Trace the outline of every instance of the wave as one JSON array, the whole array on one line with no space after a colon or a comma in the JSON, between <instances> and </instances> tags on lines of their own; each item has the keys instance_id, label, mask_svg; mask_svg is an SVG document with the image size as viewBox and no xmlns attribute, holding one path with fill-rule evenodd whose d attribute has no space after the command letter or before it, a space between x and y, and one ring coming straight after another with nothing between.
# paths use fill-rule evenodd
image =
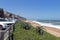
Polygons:
<instances>
[{"instance_id":1,"label":"wave","mask_svg":"<svg viewBox=\"0 0 60 40\"><path fill-rule=\"evenodd\" d=\"M59 29L60 29L60 25L54 25L50 23L44 23L36 21L32 21L36 23L37 23L42 26L53 27Z\"/></svg>"}]
</instances>

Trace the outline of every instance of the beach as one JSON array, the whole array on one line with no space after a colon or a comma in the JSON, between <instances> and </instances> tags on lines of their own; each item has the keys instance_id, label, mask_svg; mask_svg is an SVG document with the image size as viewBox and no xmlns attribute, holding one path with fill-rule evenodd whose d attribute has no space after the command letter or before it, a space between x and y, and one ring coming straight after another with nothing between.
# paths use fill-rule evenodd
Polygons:
<instances>
[{"instance_id":1,"label":"beach","mask_svg":"<svg viewBox=\"0 0 60 40\"><path fill-rule=\"evenodd\" d=\"M57 37L60 37L60 27L49 24L41 23L37 21L28 20L24 21L29 23L35 28L38 26L44 26L42 27L46 30L43 30Z\"/></svg>"}]
</instances>

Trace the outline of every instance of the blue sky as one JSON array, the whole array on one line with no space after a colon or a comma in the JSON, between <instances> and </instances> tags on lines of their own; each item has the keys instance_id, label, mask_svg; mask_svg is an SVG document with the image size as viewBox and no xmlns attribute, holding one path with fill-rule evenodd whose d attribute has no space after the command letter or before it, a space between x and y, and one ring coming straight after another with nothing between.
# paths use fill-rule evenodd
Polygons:
<instances>
[{"instance_id":1,"label":"blue sky","mask_svg":"<svg viewBox=\"0 0 60 40\"><path fill-rule=\"evenodd\" d=\"M0 0L0 8L3 8L8 11L13 13L14 14L22 16L28 19L37 19L50 20L55 20L53 19L58 20L60 20L60 0Z\"/></svg>"}]
</instances>

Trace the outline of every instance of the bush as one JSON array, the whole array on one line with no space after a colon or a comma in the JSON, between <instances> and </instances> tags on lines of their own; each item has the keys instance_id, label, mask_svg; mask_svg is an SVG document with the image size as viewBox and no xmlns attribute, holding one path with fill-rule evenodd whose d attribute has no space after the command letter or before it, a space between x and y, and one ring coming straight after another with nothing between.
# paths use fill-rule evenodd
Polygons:
<instances>
[{"instance_id":1,"label":"bush","mask_svg":"<svg viewBox=\"0 0 60 40\"><path fill-rule=\"evenodd\" d=\"M14 33L14 40L60 40L60 38L54 36L44 31L44 35L43 36L39 35L36 31L36 28L31 27L31 26L32 25L28 25L32 28L29 29L31 30L27 30L23 29L23 26L24 22L20 22L22 21L18 22L15 24L16 31Z\"/></svg>"}]
</instances>

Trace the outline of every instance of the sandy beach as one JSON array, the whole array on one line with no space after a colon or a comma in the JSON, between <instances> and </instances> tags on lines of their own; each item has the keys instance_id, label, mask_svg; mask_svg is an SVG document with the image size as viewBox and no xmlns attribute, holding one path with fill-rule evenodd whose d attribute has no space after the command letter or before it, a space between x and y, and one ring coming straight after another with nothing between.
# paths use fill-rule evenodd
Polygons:
<instances>
[{"instance_id":1,"label":"sandy beach","mask_svg":"<svg viewBox=\"0 0 60 40\"><path fill-rule=\"evenodd\" d=\"M44 26L42 27L46 30L43 30L57 37L60 37L60 28L54 27L55 26L46 25L42 23L42 24L36 21L28 20L24 21L27 22L31 24L32 26L36 28L38 26Z\"/></svg>"}]
</instances>

